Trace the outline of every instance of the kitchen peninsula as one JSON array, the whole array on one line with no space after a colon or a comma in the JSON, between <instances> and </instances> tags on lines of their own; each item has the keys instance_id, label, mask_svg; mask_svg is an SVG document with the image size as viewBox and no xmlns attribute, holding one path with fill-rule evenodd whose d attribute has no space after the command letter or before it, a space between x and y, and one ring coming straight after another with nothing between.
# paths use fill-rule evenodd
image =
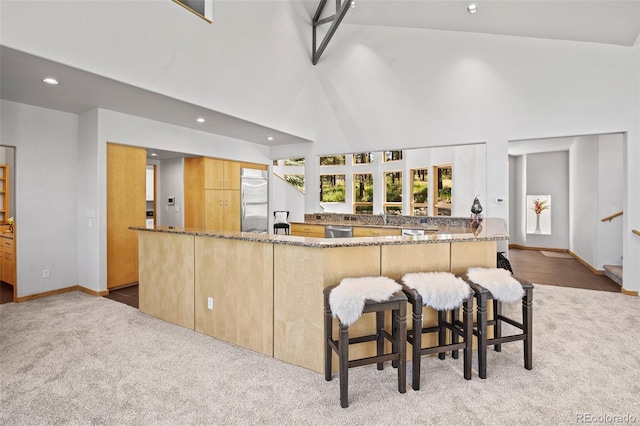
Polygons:
<instances>
[{"instance_id":1,"label":"kitchen peninsula","mask_svg":"<svg viewBox=\"0 0 640 426\"><path fill-rule=\"evenodd\" d=\"M144 228L131 227L139 233L139 306L141 311L158 318L317 372L323 372L323 289L347 277L384 275L398 280L404 273L423 271L449 271L460 273L472 266L496 266L497 241L508 239L506 224L502 219L484 219L477 229L446 224L457 219L429 218L440 220L437 231L432 223L414 223L409 227L432 230L424 235L339 238L334 239L165 227ZM374 324L373 318L364 318L353 326L355 333L363 332ZM355 357L373 350L365 345L352 351ZM434 313L425 309L425 323L435 318ZM386 223L381 227L408 226L403 224Z\"/></svg>"}]
</instances>

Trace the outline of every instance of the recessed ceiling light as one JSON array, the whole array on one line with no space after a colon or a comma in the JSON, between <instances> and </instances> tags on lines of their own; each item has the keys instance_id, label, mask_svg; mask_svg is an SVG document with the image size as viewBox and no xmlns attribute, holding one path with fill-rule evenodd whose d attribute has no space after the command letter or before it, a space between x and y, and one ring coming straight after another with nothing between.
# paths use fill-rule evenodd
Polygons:
<instances>
[{"instance_id":1,"label":"recessed ceiling light","mask_svg":"<svg viewBox=\"0 0 640 426\"><path fill-rule=\"evenodd\" d=\"M152 153L149 155L154 156L158 156L158 154L156 153Z\"/></svg>"},{"instance_id":2,"label":"recessed ceiling light","mask_svg":"<svg viewBox=\"0 0 640 426\"><path fill-rule=\"evenodd\" d=\"M274 138L270 136L267 138L269 141L273 141L274 139Z\"/></svg>"},{"instance_id":3,"label":"recessed ceiling light","mask_svg":"<svg viewBox=\"0 0 640 426\"><path fill-rule=\"evenodd\" d=\"M478 12L478 6L475 4L473 3L469 5L467 9L470 14L474 14Z\"/></svg>"},{"instance_id":4,"label":"recessed ceiling light","mask_svg":"<svg viewBox=\"0 0 640 426\"><path fill-rule=\"evenodd\" d=\"M47 77L42 80L45 83L51 85L58 85L60 84L56 79L51 77Z\"/></svg>"},{"instance_id":5,"label":"recessed ceiling light","mask_svg":"<svg viewBox=\"0 0 640 426\"><path fill-rule=\"evenodd\" d=\"M356 1L354 0L352 0L350 6L351 8L355 8L356 6Z\"/></svg>"},{"instance_id":6,"label":"recessed ceiling light","mask_svg":"<svg viewBox=\"0 0 640 426\"><path fill-rule=\"evenodd\" d=\"M198 117L196 121L200 123L204 123L205 121L205 119L201 117Z\"/></svg>"}]
</instances>

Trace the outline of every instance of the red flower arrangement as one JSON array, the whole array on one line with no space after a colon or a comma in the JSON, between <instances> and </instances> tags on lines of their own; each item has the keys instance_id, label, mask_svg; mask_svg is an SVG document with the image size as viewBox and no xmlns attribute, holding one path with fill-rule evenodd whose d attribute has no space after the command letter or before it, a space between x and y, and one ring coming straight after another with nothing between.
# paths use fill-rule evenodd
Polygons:
<instances>
[{"instance_id":1,"label":"red flower arrangement","mask_svg":"<svg viewBox=\"0 0 640 426\"><path fill-rule=\"evenodd\" d=\"M550 208L550 205L546 204L548 202L545 200L539 201L541 200L537 199L535 200L534 201L534 207L531 209L538 215L542 213L545 210Z\"/></svg>"}]
</instances>

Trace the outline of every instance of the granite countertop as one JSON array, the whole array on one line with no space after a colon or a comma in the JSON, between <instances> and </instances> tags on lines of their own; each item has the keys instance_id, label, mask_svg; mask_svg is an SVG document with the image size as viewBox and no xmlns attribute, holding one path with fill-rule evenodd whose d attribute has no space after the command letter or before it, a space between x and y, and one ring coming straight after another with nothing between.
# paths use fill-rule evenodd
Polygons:
<instances>
[{"instance_id":1,"label":"granite countertop","mask_svg":"<svg viewBox=\"0 0 640 426\"><path fill-rule=\"evenodd\" d=\"M445 228L436 232L418 236L393 236L338 238L333 239L305 237L277 234L265 234L241 232L235 232L159 226L155 227L130 227L129 229L138 231L155 232L200 236L268 243L324 248L337 247L419 244L501 240L505 240L509 238L505 220L496 218L488 218L482 220L481 224L475 231L470 228L452 226L449 230ZM399 226L405 229L419 229L414 226ZM353 226L363 226L360 224L348 223ZM398 226L388 224L388 226L398 228Z\"/></svg>"}]
</instances>

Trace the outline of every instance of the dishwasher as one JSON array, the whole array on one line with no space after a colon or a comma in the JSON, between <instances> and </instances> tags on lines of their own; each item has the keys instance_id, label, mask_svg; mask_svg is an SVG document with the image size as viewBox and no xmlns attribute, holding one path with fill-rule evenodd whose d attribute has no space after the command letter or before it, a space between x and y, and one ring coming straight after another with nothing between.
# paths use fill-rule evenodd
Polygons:
<instances>
[{"instance_id":1,"label":"dishwasher","mask_svg":"<svg viewBox=\"0 0 640 426\"><path fill-rule=\"evenodd\" d=\"M325 225L325 238L346 238L353 237L353 228L354 227L349 226Z\"/></svg>"}]
</instances>

